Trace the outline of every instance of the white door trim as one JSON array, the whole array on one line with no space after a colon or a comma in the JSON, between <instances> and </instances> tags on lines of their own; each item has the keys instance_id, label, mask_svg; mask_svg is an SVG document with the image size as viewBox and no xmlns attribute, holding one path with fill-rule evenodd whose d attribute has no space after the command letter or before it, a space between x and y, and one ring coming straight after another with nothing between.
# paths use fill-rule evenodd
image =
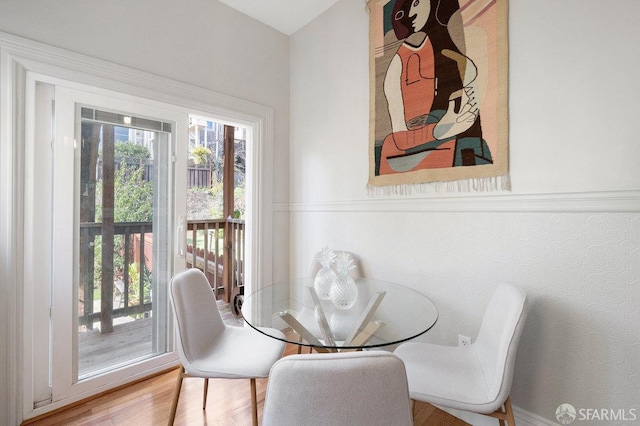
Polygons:
<instances>
[{"instance_id":1,"label":"white door trim","mask_svg":"<svg viewBox=\"0 0 640 426\"><path fill-rule=\"evenodd\" d=\"M1 377L6 385L0 392L0 411L5 413L0 423L19 424L26 416L22 406L26 390L23 386L24 317L30 313L23 296L24 246L22 240L24 232L24 201L25 80L28 72L45 75L165 103L180 106L190 111L198 111L245 125L253 130L253 155L247 168L255 171L249 178L253 191L248 195L253 205L247 242L248 257L251 261L247 282L259 286L272 281L272 261L270 253L272 245L273 187L273 154L274 112L272 108L179 82L0 32L0 218L0 296L0 322L7 325L6 334L0 333L0 340L5 351L0 360Z\"/></svg>"}]
</instances>

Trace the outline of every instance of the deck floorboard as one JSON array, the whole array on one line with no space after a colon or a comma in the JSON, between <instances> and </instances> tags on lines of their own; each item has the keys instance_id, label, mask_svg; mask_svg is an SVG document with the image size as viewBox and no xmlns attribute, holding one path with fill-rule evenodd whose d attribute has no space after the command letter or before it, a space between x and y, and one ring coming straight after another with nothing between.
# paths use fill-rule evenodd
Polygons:
<instances>
[{"instance_id":1,"label":"deck floorboard","mask_svg":"<svg viewBox=\"0 0 640 426\"><path fill-rule=\"evenodd\" d=\"M153 355L152 328L154 319L150 317L113 325L113 332L101 333L98 328L78 333L78 370L80 378L93 372L100 371L111 366L118 365L147 356ZM223 319L227 324L237 326L242 325L242 320L234 316L229 305L219 301L218 305Z\"/></svg>"}]
</instances>

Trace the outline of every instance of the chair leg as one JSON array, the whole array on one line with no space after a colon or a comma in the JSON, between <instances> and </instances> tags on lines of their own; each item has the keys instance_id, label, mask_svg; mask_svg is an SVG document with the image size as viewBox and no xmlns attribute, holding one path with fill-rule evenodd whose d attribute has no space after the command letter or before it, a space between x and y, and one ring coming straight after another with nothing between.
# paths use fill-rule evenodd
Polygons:
<instances>
[{"instance_id":1,"label":"chair leg","mask_svg":"<svg viewBox=\"0 0 640 426\"><path fill-rule=\"evenodd\" d=\"M207 398L208 390L208 378L205 378L204 381L203 401L203 410L206 409Z\"/></svg>"},{"instance_id":2,"label":"chair leg","mask_svg":"<svg viewBox=\"0 0 640 426\"><path fill-rule=\"evenodd\" d=\"M515 419L510 401L510 397L508 397L505 402L502 408L497 410L494 413L486 414L499 420L499 425L504 426L506 420L508 426L515 426Z\"/></svg>"},{"instance_id":3,"label":"chair leg","mask_svg":"<svg viewBox=\"0 0 640 426\"><path fill-rule=\"evenodd\" d=\"M297 346L297 354L301 354L302 348L302 342L303 340L301 336L299 336L298 341L299 342Z\"/></svg>"},{"instance_id":4,"label":"chair leg","mask_svg":"<svg viewBox=\"0 0 640 426\"><path fill-rule=\"evenodd\" d=\"M297 348L297 354L301 354L302 352L303 344L302 346L303 338L300 336L299 336ZM309 347L309 353L310 355L313 351L313 347Z\"/></svg>"},{"instance_id":5,"label":"chair leg","mask_svg":"<svg viewBox=\"0 0 640 426\"><path fill-rule=\"evenodd\" d=\"M510 400L509 396L505 402L505 409L506 419L507 421L509 426L515 426L515 420Z\"/></svg>"},{"instance_id":6,"label":"chair leg","mask_svg":"<svg viewBox=\"0 0 640 426\"><path fill-rule=\"evenodd\" d=\"M178 375L178 379L176 383L174 399L173 399L168 425L173 426L177 409L177 406L180 394L182 383L184 376L185 371L183 366L181 366L180 371Z\"/></svg>"},{"instance_id":7,"label":"chair leg","mask_svg":"<svg viewBox=\"0 0 640 426\"><path fill-rule=\"evenodd\" d=\"M256 387L256 381L255 377L250 379L251 390L251 394L252 414L252 418L253 426L258 426L257 404Z\"/></svg>"}]
</instances>

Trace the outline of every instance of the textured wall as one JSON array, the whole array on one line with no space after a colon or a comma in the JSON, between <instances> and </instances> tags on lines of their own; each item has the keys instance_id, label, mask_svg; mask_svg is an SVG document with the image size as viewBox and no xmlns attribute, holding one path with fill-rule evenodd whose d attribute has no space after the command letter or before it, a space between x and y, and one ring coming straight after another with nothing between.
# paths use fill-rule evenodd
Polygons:
<instances>
[{"instance_id":1,"label":"textured wall","mask_svg":"<svg viewBox=\"0 0 640 426\"><path fill-rule=\"evenodd\" d=\"M628 77L640 73L637 51L640 34L632 22L640 11L640 2L623 1L612 4L593 1L510 0L510 155L513 192L504 194L430 194L426 197L368 198L365 187L368 174L368 112L367 15L360 2L343 0L291 38L292 77L291 188L291 213L291 276L305 275L314 252L326 245L360 254L366 275L409 285L433 297L442 313L436 327L420 339L455 345L458 333L475 336L486 303L498 281L510 281L525 288L533 305L519 351L513 391L513 403L535 416L555 421L555 411L560 403L571 403L577 408L635 409L640 414L637 396L640 368L640 171L634 163L640 156L635 101L640 88L629 84ZM617 202L619 193L627 200L621 205ZM603 425L617 422L589 422Z\"/></svg>"},{"instance_id":2,"label":"textured wall","mask_svg":"<svg viewBox=\"0 0 640 426\"><path fill-rule=\"evenodd\" d=\"M529 296L532 306L518 354L513 393L514 405L551 420L558 405L566 402L578 407L626 408L637 407L637 391L640 368L640 240L640 216L635 213L459 213L399 212L379 213L331 211L323 212L298 211L292 215L292 240L299 258L299 267L293 267L292 276L306 275L313 251L325 245L352 251L360 256L366 275L407 285L424 292L433 298L440 310L439 322L421 340L455 345L458 333L475 336L486 304L496 284L505 281L522 286Z\"/></svg>"},{"instance_id":3,"label":"textured wall","mask_svg":"<svg viewBox=\"0 0 640 426\"><path fill-rule=\"evenodd\" d=\"M523 407L537 410L545 408L540 414L548 414L556 402L568 402L577 407L610 408L638 408L638 385L640 378L640 305L640 217L636 214L611 215L607 214L565 215L554 214L546 217L548 224L541 231L540 249L544 256L538 265L522 258L514 265L534 298L534 309L527 328L527 337L523 342L518 364L518 374L514 393Z\"/></svg>"}]
</instances>

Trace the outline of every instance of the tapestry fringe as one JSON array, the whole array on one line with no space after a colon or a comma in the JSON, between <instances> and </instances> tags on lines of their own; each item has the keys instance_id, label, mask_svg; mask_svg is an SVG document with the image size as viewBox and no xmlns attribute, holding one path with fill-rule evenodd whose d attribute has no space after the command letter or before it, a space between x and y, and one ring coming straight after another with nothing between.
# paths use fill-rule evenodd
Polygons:
<instances>
[{"instance_id":1,"label":"tapestry fringe","mask_svg":"<svg viewBox=\"0 0 640 426\"><path fill-rule=\"evenodd\" d=\"M480 178L475 178L450 181L428 182L422 183L381 186L367 184L367 188L368 196L399 196L418 195L428 193L475 192L504 191L511 191L511 182L508 174L500 176Z\"/></svg>"}]
</instances>

